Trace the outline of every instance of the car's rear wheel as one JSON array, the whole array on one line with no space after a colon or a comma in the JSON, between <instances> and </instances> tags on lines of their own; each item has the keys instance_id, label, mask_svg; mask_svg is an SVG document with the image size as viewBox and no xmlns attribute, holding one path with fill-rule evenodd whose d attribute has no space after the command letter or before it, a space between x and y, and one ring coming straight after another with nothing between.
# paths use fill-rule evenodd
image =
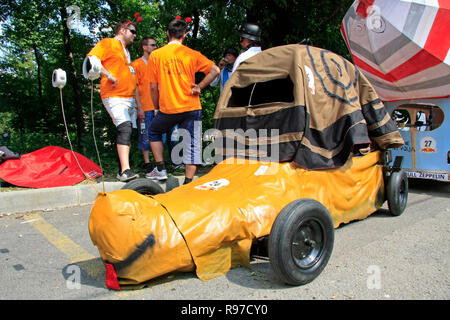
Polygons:
<instances>
[{"instance_id":1,"label":"car's rear wheel","mask_svg":"<svg viewBox=\"0 0 450 320\"><path fill-rule=\"evenodd\" d=\"M328 211L322 204L315 200L311 199L301 199L292 202L283 209L276 219L272 227L269 238L269 256L272 267L277 276L284 282L291 285L302 285L310 282L316 278L323 270L327 264L332 252L334 240L334 228L332 219Z\"/></svg>"},{"instance_id":2,"label":"car's rear wheel","mask_svg":"<svg viewBox=\"0 0 450 320\"><path fill-rule=\"evenodd\" d=\"M406 172L403 170L392 172L388 179L386 189L386 196L390 213L395 216L401 215L404 211L406 207L408 198L408 180Z\"/></svg>"},{"instance_id":3,"label":"car's rear wheel","mask_svg":"<svg viewBox=\"0 0 450 320\"><path fill-rule=\"evenodd\" d=\"M164 193L164 191L160 185L159 185L155 182L149 179L143 178L139 178L134 180L133 180L125 184L121 189L130 189L144 195L154 195L162 193Z\"/></svg>"}]
</instances>

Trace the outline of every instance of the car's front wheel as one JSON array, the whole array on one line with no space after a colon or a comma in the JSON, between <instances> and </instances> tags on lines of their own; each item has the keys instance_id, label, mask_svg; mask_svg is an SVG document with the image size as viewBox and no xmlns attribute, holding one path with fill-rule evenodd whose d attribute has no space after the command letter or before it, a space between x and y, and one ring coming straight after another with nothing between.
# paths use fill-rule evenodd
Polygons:
<instances>
[{"instance_id":1,"label":"car's front wheel","mask_svg":"<svg viewBox=\"0 0 450 320\"><path fill-rule=\"evenodd\" d=\"M406 172L403 170L392 172L388 179L386 189L386 196L390 213L395 216L398 216L402 214L406 207L408 199L408 180Z\"/></svg>"},{"instance_id":2,"label":"car's front wheel","mask_svg":"<svg viewBox=\"0 0 450 320\"><path fill-rule=\"evenodd\" d=\"M292 202L283 209L276 219L272 227L269 238L269 256L272 267L277 276L284 282L291 285L302 285L310 282L316 278L323 270L327 264L332 252L334 241L334 228L332 219L327 209L318 201L311 199L301 199Z\"/></svg>"}]
</instances>

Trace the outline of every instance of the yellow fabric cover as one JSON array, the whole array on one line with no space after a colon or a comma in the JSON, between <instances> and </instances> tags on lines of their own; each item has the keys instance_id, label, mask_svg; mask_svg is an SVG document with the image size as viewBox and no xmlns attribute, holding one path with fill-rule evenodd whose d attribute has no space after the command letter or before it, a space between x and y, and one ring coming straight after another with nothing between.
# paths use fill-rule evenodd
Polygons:
<instances>
[{"instance_id":1,"label":"yellow fabric cover","mask_svg":"<svg viewBox=\"0 0 450 320\"><path fill-rule=\"evenodd\" d=\"M379 208L384 203L384 186L381 162L382 152L372 152L365 156L350 158L344 166L335 170L309 171L298 167L291 163L271 163L239 159L228 159L214 167L211 172L186 185L181 186L167 193L153 196L144 196L130 190L120 190L98 196L91 213L89 229L93 243L98 247L102 259L114 264L126 260L151 233L155 235L155 245L147 250L128 267L117 270L120 284L137 284L172 271L187 271L195 269L198 277L204 281L222 275L236 265L249 266L249 254L252 240L268 235L279 212L292 201L303 198L312 198L322 203L330 211L335 227L353 220L364 219Z\"/></svg>"}]
</instances>

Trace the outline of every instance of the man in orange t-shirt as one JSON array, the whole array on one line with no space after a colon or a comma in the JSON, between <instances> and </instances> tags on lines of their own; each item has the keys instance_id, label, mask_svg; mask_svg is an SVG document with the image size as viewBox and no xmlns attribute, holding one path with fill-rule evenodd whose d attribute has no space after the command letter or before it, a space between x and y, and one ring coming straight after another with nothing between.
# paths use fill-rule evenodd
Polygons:
<instances>
[{"instance_id":1,"label":"man in orange t-shirt","mask_svg":"<svg viewBox=\"0 0 450 320\"><path fill-rule=\"evenodd\" d=\"M137 178L139 176L130 170L129 157L132 128L136 128L136 104L135 100L136 82L135 72L131 64L130 55L126 47L133 42L136 36L136 25L130 21L122 21L115 27L115 37L102 39L88 54L88 56L95 56L100 60L102 65L101 70L101 97L104 105L118 130L116 145L120 164L120 171L117 176L118 179L124 182Z\"/></svg>"},{"instance_id":2,"label":"man in orange t-shirt","mask_svg":"<svg viewBox=\"0 0 450 320\"><path fill-rule=\"evenodd\" d=\"M159 111L152 122L149 137L152 151L155 158L156 166L152 172L145 176L150 179L161 180L168 179L163 158L162 134L167 132L176 125L180 126L179 131L183 139L183 162L185 166L185 183L190 182L195 174L197 164L201 164L201 137L202 133L201 126L201 105L199 96L202 90L210 84L221 71L213 62L197 51L184 46L181 42L185 39L187 32L187 23L180 19L174 19L169 24L167 32L169 43L163 47L152 52L149 61L150 66L151 94L155 109ZM200 83L195 84L195 76L196 72L202 72L206 75ZM178 163L172 158L173 162Z\"/></svg>"},{"instance_id":3,"label":"man in orange t-shirt","mask_svg":"<svg viewBox=\"0 0 450 320\"><path fill-rule=\"evenodd\" d=\"M141 41L141 47L143 52L143 56L135 60L132 65L136 73L137 86L136 95L136 100L138 108L139 127L138 130L138 148L142 151L146 173L151 172L149 154L150 148L150 144L148 140L148 131L152 120L154 116L154 107L150 93L150 67L148 63L149 56L152 51L156 49L157 45L155 39L151 37L144 37Z\"/></svg>"}]
</instances>

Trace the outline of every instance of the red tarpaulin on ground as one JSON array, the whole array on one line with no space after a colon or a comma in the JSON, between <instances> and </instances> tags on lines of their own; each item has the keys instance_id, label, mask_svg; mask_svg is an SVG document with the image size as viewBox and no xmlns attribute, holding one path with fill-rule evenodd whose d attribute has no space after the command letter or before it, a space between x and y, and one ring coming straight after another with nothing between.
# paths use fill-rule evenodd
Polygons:
<instances>
[{"instance_id":1,"label":"red tarpaulin on ground","mask_svg":"<svg viewBox=\"0 0 450 320\"><path fill-rule=\"evenodd\" d=\"M14 185L23 187L42 188L68 186L73 185L82 181L87 177L93 179L101 176L102 172L101 168L91 160L80 154L75 152L76 159L70 150L55 146L48 146L30 153L21 155L20 159L9 160L0 165L0 178L9 183ZM77 163L78 161L86 176L82 172Z\"/></svg>"}]
</instances>

